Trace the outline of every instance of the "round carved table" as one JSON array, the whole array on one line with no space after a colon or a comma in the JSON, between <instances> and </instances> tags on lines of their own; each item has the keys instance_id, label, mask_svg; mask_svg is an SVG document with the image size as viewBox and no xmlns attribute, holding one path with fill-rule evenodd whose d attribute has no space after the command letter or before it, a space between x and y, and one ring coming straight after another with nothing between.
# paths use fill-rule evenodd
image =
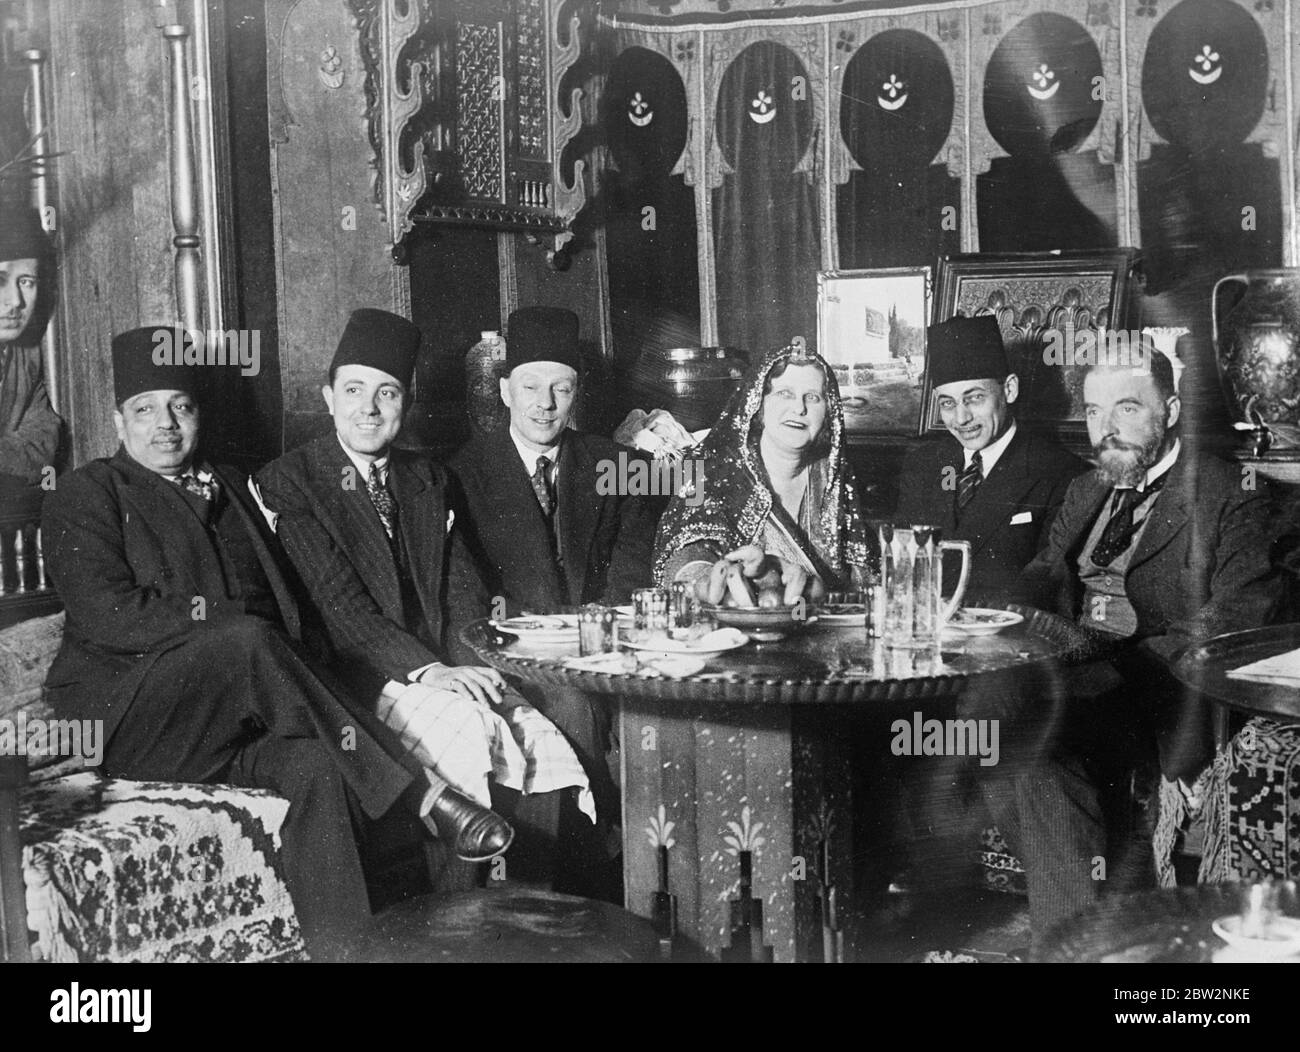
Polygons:
<instances>
[{"instance_id":1,"label":"round carved table","mask_svg":"<svg viewBox=\"0 0 1300 1052\"><path fill-rule=\"evenodd\" d=\"M685 678L579 671L563 664L577 654L577 645L527 644L481 620L466 626L461 636L489 666L541 690L576 690L607 697L617 704L622 757L622 818L625 898L629 910L650 918L665 938L671 933L695 949L726 960L838 960L856 955L855 935L842 918L853 902L852 725L872 727L872 743L888 749L891 721L954 720L955 700L973 679L1092 659L1099 650L1093 636L1064 619L1030 608L1014 607L1026 620L996 636L958 638L926 651L890 650L858 628L808 626L776 643L748 645L712 658L701 672Z\"/></svg>"}]
</instances>

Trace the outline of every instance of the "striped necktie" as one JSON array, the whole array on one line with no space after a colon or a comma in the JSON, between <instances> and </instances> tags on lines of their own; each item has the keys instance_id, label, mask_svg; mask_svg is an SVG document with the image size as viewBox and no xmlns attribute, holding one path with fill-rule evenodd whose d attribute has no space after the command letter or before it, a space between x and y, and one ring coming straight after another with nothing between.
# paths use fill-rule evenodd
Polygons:
<instances>
[{"instance_id":1,"label":"striped necktie","mask_svg":"<svg viewBox=\"0 0 1300 1052\"><path fill-rule=\"evenodd\" d=\"M975 451L972 455L971 464L963 470L957 479L956 502L956 510L958 517L974 495L983 480L982 469L982 457L980 451Z\"/></svg>"}]
</instances>

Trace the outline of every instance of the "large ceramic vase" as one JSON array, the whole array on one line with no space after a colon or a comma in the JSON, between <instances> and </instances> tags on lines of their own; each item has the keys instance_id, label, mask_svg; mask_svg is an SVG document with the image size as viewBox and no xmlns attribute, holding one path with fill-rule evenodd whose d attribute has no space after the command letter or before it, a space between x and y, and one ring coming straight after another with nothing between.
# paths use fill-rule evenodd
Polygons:
<instances>
[{"instance_id":1,"label":"large ceramic vase","mask_svg":"<svg viewBox=\"0 0 1300 1052\"><path fill-rule=\"evenodd\" d=\"M647 411L658 408L666 409L688 430L693 431L709 428L715 424L728 399L735 391L748 363L748 354L737 349L716 347L681 347L665 349L648 348L641 354L632 370L623 379L624 399L630 403L626 408L638 408Z\"/></svg>"},{"instance_id":2,"label":"large ceramic vase","mask_svg":"<svg viewBox=\"0 0 1300 1052\"><path fill-rule=\"evenodd\" d=\"M1266 438L1265 445L1277 450L1300 450L1300 268L1245 271L1219 279L1212 294L1213 331L1219 372L1229 406L1240 425L1252 425Z\"/></svg>"}]
</instances>

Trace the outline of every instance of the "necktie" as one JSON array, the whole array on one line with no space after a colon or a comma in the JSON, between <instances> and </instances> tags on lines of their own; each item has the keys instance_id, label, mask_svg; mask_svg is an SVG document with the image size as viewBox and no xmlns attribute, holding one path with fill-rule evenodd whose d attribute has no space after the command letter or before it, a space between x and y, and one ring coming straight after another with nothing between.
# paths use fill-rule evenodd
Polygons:
<instances>
[{"instance_id":1,"label":"necktie","mask_svg":"<svg viewBox=\"0 0 1300 1052\"><path fill-rule=\"evenodd\" d=\"M1146 491L1140 492L1134 488L1116 490L1116 497L1112 497L1112 511L1100 538L1091 556L1093 562L1100 567L1108 566L1129 547L1140 524L1135 525L1134 518L1137 507L1161 488L1165 475L1147 485Z\"/></svg>"},{"instance_id":2,"label":"necktie","mask_svg":"<svg viewBox=\"0 0 1300 1052\"><path fill-rule=\"evenodd\" d=\"M980 451L973 452L970 465L963 470L957 481L956 504L958 516L973 497L975 492L983 480L982 471L982 457Z\"/></svg>"},{"instance_id":3,"label":"necktie","mask_svg":"<svg viewBox=\"0 0 1300 1052\"><path fill-rule=\"evenodd\" d=\"M393 539L396 514L396 504L382 478L377 464L372 462L370 466L367 483L367 491L386 532L390 540Z\"/></svg>"},{"instance_id":4,"label":"necktie","mask_svg":"<svg viewBox=\"0 0 1300 1052\"><path fill-rule=\"evenodd\" d=\"M216 482L211 480L205 481L192 474L187 474L178 477L174 480L186 491L206 501L211 501L215 498L216 490Z\"/></svg>"},{"instance_id":5,"label":"necktie","mask_svg":"<svg viewBox=\"0 0 1300 1052\"><path fill-rule=\"evenodd\" d=\"M551 462L547 456L539 456L536 462L535 469L531 477L531 482L539 504L548 520L552 518L555 505L554 493L550 473Z\"/></svg>"}]
</instances>

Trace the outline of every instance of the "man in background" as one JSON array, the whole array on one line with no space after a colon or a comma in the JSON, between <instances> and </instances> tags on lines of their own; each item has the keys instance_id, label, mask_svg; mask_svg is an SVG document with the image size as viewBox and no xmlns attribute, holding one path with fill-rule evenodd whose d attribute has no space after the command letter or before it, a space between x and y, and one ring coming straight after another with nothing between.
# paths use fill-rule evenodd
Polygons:
<instances>
[{"instance_id":1,"label":"man in background","mask_svg":"<svg viewBox=\"0 0 1300 1052\"><path fill-rule=\"evenodd\" d=\"M51 407L43 373L41 340L53 309L55 282L55 259L53 245L42 228L37 210L6 200L0 202L0 497L11 499L42 480L44 470L54 464L60 440L61 421Z\"/></svg>"}]
</instances>

